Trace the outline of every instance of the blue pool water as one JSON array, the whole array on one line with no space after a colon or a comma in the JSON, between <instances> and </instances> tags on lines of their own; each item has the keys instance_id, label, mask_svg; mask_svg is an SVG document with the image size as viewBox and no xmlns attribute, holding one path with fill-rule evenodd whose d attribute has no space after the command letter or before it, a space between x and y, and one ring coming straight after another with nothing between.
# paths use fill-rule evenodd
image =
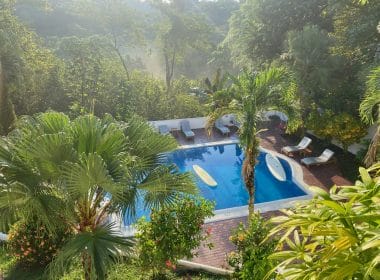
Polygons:
<instances>
[{"instance_id":1,"label":"blue pool water","mask_svg":"<svg viewBox=\"0 0 380 280\"><path fill-rule=\"evenodd\" d=\"M229 144L227 145L222 145L192 148L177 150L167 155L167 162L176 164L182 173L187 171L194 174L194 178L202 196L216 203L216 210L229 208L243 206L248 204L248 194L242 179L241 173L243 158L243 153L238 144ZM306 193L302 190L291 180L292 176L289 163L283 159L279 159L285 170L286 174L286 181L278 181L269 171L265 163L265 153L261 152L258 158L258 163L255 169L255 203L259 203L272 201L306 195ZM217 187L211 187L205 184L194 172L193 165L198 165L210 174L217 183ZM142 203L138 203L137 217L147 216L148 211L144 210ZM125 221L127 225L132 222Z\"/></svg>"},{"instance_id":2,"label":"blue pool water","mask_svg":"<svg viewBox=\"0 0 380 280\"><path fill-rule=\"evenodd\" d=\"M182 172L188 171L193 173L197 184L203 197L216 202L216 210L247 205L248 195L241 174L243 158L243 153L239 145L235 144L212 146L178 150L168 155L168 161L177 165ZM298 187L291 179L291 168L287 161L280 159L286 173L287 180L283 182L279 181L272 176L265 163L265 153L261 152L258 158L258 163L255 169L255 185L256 189L255 196L255 203L259 203L294 197L305 195L305 192ZM210 174L218 184L216 187L211 187L205 184L194 172L192 166L196 164L200 166Z\"/></svg>"}]
</instances>

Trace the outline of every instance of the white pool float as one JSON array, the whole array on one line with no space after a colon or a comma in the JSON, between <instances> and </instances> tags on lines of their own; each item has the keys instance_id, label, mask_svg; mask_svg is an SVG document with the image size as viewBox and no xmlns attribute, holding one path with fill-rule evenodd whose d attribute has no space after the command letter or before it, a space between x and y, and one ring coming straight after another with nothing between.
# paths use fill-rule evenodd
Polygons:
<instances>
[{"instance_id":1,"label":"white pool float","mask_svg":"<svg viewBox=\"0 0 380 280\"><path fill-rule=\"evenodd\" d=\"M277 157L272 155L272 154L267 153L265 157L266 164L268 168L271 173L277 180L282 181L286 181L286 174L284 169L281 163Z\"/></svg>"},{"instance_id":2,"label":"white pool float","mask_svg":"<svg viewBox=\"0 0 380 280\"><path fill-rule=\"evenodd\" d=\"M198 165L194 165L192 166L195 172L200 178L204 183L212 187L216 187L217 186L217 182L211 177L211 175L201 167Z\"/></svg>"}]
</instances>

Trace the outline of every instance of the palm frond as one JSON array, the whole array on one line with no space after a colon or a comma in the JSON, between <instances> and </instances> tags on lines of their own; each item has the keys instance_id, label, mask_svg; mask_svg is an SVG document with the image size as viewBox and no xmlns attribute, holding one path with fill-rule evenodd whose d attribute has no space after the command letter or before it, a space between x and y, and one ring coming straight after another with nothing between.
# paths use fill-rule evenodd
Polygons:
<instances>
[{"instance_id":1,"label":"palm frond","mask_svg":"<svg viewBox=\"0 0 380 280\"><path fill-rule=\"evenodd\" d=\"M88 265L88 272L92 279L106 279L107 269L119 259L129 253L132 242L129 240L117 234L114 228L114 224L107 224L109 225L100 226L89 232L83 232L78 234L67 243L59 252L57 256L49 266L47 272L50 278L57 279L71 268L74 263L81 259Z\"/></svg>"},{"instance_id":2,"label":"palm frond","mask_svg":"<svg viewBox=\"0 0 380 280\"><path fill-rule=\"evenodd\" d=\"M5 185L0 185L0 210L3 214L0 218L1 224L5 227L9 226L21 217L30 218L38 217L38 219L46 225L48 230L54 232L56 227L62 222L61 218L67 214L66 207L62 200L52 193L52 190L48 188L36 188L21 184L15 181L14 183Z\"/></svg>"},{"instance_id":3,"label":"palm frond","mask_svg":"<svg viewBox=\"0 0 380 280\"><path fill-rule=\"evenodd\" d=\"M92 153L87 155L83 155L79 163L65 163L62 168L64 181L65 179L67 190L71 197L76 198L89 196L92 199L91 195L98 191L104 192L119 198L123 196L123 189L110 175L105 162L101 156L95 153Z\"/></svg>"},{"instance_id":4,"label":"palm frond","mask_svg":"<svg viewBox=\"0 0 380 280\"><path fill-rule=\"evenodd\" d=\"M54 134L44 134L35 138L35 141L32 143L29 142L25 143L29 146L25 146L19 147L24 151L26 151L29 159L33 160L33 162L40 172L40 175L46 178L54 178L58 176L60 170L60 166L63 162L75 160L77 156L75 152L72 147L72 140L68 134L62 132Z\"/></svg>"},{"instance_id":5,"label":"palm frond","mask_svg":"<svg viewBox=\"0 0 380 280\"><path fill-rule=\"evenodd\" d=\"M361 103L359 108L359 112L363 121L368 124L372 124L376 122L378 127L376 132L372 140L364 160L364 164L368 167L376 162L378 150L380 145L380 66L373 69L367 78L366 91L365 96Z\"/></svg>"},{"instance_id":6,"label":"palm frond","mask_svg":"<svg viewBox=\"0 0 380 280\"><path fill-rule=\"evenodd\" d=\"M194 181L190 174L191 173L180 173L175 165L170 166L160 166L153 170L148 175L137 187L145 192L144 197L145 206L148 208L158 208L161 204L169 203L175 199L179 193L196 194L198 190L195 185Z\"/></svg>"},{"instance_id":7,"label":"palm frond","mask_svg":"<svg viewBox=\"0 0 380 280\"><path fill-rule=\"evenodd\" d=\"M360 105L359 111L363 121L369 124L373 124L376 120L380 125L380 66L379 66L372 70L368 77L365 96L363 100Z\"/></svg>"},{"instance_id":8,"label":"palm frond","mask_svg":"<svg viewBox=\"0 0 380 280\"><path fill-rule=\"evenodd\" d=\"M131 154L140 158L147 158L154 157L160 154L171 151L178 147L178 144L174 138L158 134L158 133L153 130L153 128L139 117L133 116L129 120L124 129L125 136L128 138L128 150Z\"/></svg>"},{"instance_id":9,"label":"palm frond","mask_svg":"<svg viewBox=\"0 0 380 280\"><path fill-rule=\"evenodd\" d=\"M54 134L62 132L69 127L70 119L65 114L51 111L53 112L49 112L38 114L35 118L43 134Z\"/></svg>"}]
</instances>

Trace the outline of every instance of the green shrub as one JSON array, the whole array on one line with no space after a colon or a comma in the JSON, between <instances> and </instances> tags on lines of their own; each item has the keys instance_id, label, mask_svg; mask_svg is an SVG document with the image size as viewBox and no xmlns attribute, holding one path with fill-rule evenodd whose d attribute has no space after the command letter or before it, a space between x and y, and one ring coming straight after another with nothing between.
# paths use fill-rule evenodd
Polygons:
<instances>
[{"instance_id":1,"label":"green shrub","mask_svg":"<svg viewBox=\"0 0 380 280\"><path fill-rule=\"evenodd\" d=\"M5 276L3 275L14 265L15 261L8 253L6 249L6 245L5 242L0 241L0 279Z\"/></svg>"},{"instance_id":2,"label":"green shrub","mask_svg":"<svg viewBox=\"0 0 380 280\"><path fill-rule=\"evenodd\" d=\"M276 239L265 240L271 229L268 223L257 213L251 217L250 224L246 227L241 223L230 238L230 241L236 246L237 250L229 254L228 259L229 265L235 269L235 277L238 279L248 280L257 279L263 279L267 272L274 266L274 262L268 258L274 251L277 243Z\"/></svg>"},{"instance_id":3,"label":"green shrub","mask_svg":"<svg viewBox=\"0 0 380 280\"><path fill-rule=\"evenodd\" d=\"M211 233L210 229L206 229L206 233L203 232L204 220L213 215L213 203L202 199L194 199L189 197L185 197L170 205L165 206L158 210L153 210L150 216L151 222L144 219L140 219L137 226L138 232L136 236L140 265L145 269L153 271L154 279L159 279L169 269L175 269L177 261L182 258L189 258L193 257L193 250L200 246L202 242L211 248L212 244L205 242Z\"/></svg>"},{"instance_id":4,"label":"green shrub","mask_svg":"<svg viewBox=\"0 0 380 280\"><path fill-rule=\"evenodd\" d=\"M280 216L272 217L271 222L275 225L270 234L274 236L281 235L276 252L269 257L279 262L273 270L280 272L274 278L279 280L288 279L366 279L371 280L380 279L379 261L380 251L379 241L380 237L379 225L380 209L380 163L367 170L359 168L360 177L353 186L334 186L327 192L319 187L309 187L314 195L313 199L298 204L292 209L288 209ZM274 279L268 275L267 279Z\"/></svg>"},{"instance_id":5,"label":"green shrub","mask_svg":"<svg viewBox=\"0 0 380 280\"><path fill-rule=\"evenodd\" d=\"M42 267L50 263L52 259L65 242L70 234L69 230L62 228L58 228L54 234L47 231L44 225L35 221L27 222L23 220L13 225L8 234L8 243L9 253L17 260L18 264L25 268L38 267Z\"/></svg>"},{"instance_id":6,"label":"green shrub","mask_svg":"<svg viewBox=\"0 0 380 280\"><path fill-rule=\"evenodd\" d=\"M329 141L335 139L340 143L345 151L347 151L348 147L353 144L359 141L366 135L367 131L364 125L360 121L360 120L349 114L345 113L334 115L331 111L327 111L321 115L314 111L310 114L307 125L311 130L319 136L324 138Z\"/></svg>"}]
</instances>

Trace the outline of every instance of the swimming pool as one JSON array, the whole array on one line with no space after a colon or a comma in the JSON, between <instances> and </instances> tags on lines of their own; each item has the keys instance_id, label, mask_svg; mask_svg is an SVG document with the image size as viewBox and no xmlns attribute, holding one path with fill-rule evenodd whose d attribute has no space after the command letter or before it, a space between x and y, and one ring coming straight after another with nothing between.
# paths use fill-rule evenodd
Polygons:
<instances>
[{"instance_id":1,"label":"swimming pool","mask_svg":"<svg viewBox=\"0 0 380 280\"><path fill-rule=\"evenodd\" d=\"M202 196L207 199L215 201L216 205L216 210L231 208L247 205L248 199L248 194L243 181L241 173L243 160L243 153L238 144L229 144L225 145L219 145L199 147L177 150L169 154L167 159L169 163L175 163L182 172L187 171L193 173L198 187ZM261 203L302 196L307 195L292 179L292 171L289 163L283 159L279 159L284 168L286 175L286 180L282 182L277 180L270 172L267 167L265 161L266 152L260 152L255 170L255 203ZM217 183L217 187L210 187L194 173L193 165L198 165L204 169Z\"/></svg>"},{"instance_id":2,"label":"swimming pool","mask_svg":"<svg viewBox=\"0 0 380 280\"><path fill-rule=\"evenodd\" d=\"M215 220L223 219L235 214L235 217L246 215L247 211L246 206L248 203L248 194L242 179L241 172L244 157L243 152L237 143L230 144L220 144L207 146L184 148L167 154L166 162L169 164L175 163L181 172L189 172L193 174L201 195L205 198L216 203L215 209L216 214L215 217L219 215ZM271 174L266 165L265 158L266 152L262 151L258 157L258 163L255 168L255 204L275 204L278 209L283 208L279 202L292 201L298 198L310 198L301 186L299 182L295 182L293 171L288 161L283 158L278 157L286 173L286 181L279 181ZM217 183L217 187L211 187L204 183L194 172L193 165L198 165L204 169ZM145 209L141 200L137 204L136 218L143 216L149 217L149 211ZM124 225L131 225L136 219L130 220L127 216L124 220ZM240 208L244 208L244 210L236 210ZM302 177L302 170L299 171Z\"/></svg>"}]
</instances>

